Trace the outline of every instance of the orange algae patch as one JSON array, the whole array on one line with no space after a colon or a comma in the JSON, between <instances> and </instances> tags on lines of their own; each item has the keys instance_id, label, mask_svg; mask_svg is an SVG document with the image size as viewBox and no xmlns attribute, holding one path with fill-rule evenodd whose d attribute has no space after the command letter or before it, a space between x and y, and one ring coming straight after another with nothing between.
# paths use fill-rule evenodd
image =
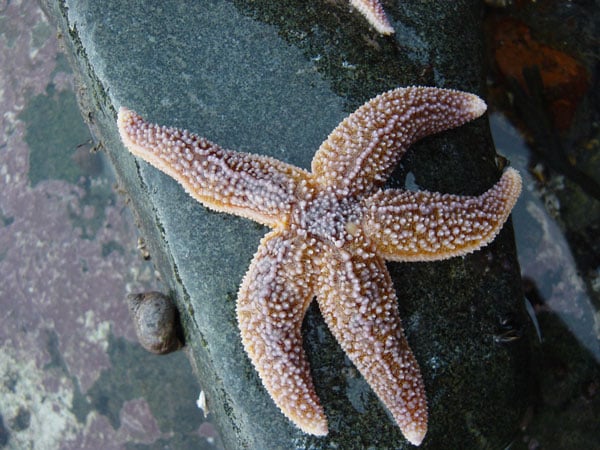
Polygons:
<instances>
[{"instance_id":1,"label":"orange algae patch","mask_svg":"<svg viewBox=\"0 0 600 450\"><path fill-rule=\"evenodd\" d=\"M499 70L505 78L514 78L524 90L528 91L528 87L523 75L523 69L536 67L539 71L543 83L545 96L554 121L554 125L560 130L565 130L569 128L573 119L575 112L583 96L589 87L589 75L585 67L569 54L551 47L541 42L534 37L526 24L514 19L501 19L494 24L493 36L494 56Z\"/></svg>"}]
</instances>

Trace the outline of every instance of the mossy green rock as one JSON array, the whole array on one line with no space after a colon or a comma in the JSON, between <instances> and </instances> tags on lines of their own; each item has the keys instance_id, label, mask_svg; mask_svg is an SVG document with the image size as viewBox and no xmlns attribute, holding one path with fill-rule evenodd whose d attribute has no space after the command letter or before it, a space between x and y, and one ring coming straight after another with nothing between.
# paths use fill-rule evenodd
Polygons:
<instances>
[{"instance_id":1,"label":"mossy green rock","mask_svg":"<svg viewBox=\"0 0 600 450\"><path fill-rule=\"evenodd\" d=\"M303 434L280 413L263 388L242 347L234 314L237 288L266 229L247 220L208 211L185 194L175 181L132 157L118 141L114 111L123 104L141 113L151 121L190 129L227 148L264 154L307 168L315 151L335 126L354 109L377 94L400 85L421 84L455 88L480 93L483 79L479 1L431 2L383 2L397 32L393 37L379 37L348 3L320 0L258 1L242 0L172 1L44 1L57 20L83 85L81 103L89 123L110 157L123 187L127 190L153 258L179 308L194 365L227 449L316 449L409 448L396 425L330 335L315 306L310 308L304 324L305 343L317 389L329 420L330 434L323 439ZM406 335L420 364L428 395L431 425L422 448L502 448L510 441L526 403L529 360L528 329L510 224L492 245L471 255L437 263L388 264L398 293ZM418 188L473 195L488 189L499 176L485 118L474 123L421 142L402 160L389 185L403 186L408 173Z\"/></svg>"}]
</instances>

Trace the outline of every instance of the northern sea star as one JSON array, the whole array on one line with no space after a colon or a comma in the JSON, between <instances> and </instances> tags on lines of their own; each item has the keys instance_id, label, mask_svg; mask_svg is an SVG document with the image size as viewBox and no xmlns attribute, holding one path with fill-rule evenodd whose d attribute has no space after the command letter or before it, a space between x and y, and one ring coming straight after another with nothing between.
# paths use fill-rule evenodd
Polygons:
<instances>
[{"instance_id":1,"label":"northern sea star","mask_svg":"<svg viewBox=\"0 0 600 450\"><path fill-rule=\"evenodd\" d=\"M268 157L226 150L188 131L149 124L132 111L121 107L117 122L123 142L130 151L177 180L190 195L209 208L246 217L273 228L263 239L240 286L237 303L237 315L243 345L269 394L284 414L307 434L324 435L328 433L327 420L314 389L308 362L302 347L301 326L306 309L315 295L325 321L350 359L394 417L408 441L419 446L427 430L427 404L420 369L408 345L400 322L395 291L384 260L403 261L439 260L471 252L489 243L501 229L520 193L521 179L515 170L508 168L496 185L477 197L395 189L382 190L382 186L409 145L422 137L463 124L483 114L487 105L477 96L459 91L423 87L410 87L389 91L368 102L340 123L314 155L311 172Z\"/></svg>"}]
</instances>

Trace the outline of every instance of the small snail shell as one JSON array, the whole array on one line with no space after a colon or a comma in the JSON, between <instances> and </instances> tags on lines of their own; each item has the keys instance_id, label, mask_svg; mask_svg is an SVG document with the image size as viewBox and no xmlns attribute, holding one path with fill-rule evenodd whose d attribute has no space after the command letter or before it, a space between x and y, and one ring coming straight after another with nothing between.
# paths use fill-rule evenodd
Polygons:
<instances>
[{"instance_id":1,"label":"small snail shell","mask_svg":"<svg viewBox=\"0 0 600 450\"><path fill-rule=\"evenodd\" d=\"M178 312L171 298L159 292L147 292L139 294L129 294L127 297L127 302L134 324L137 336L140 343L146 350L156 354L166 354L177 350L183 346Z\"/></svg>"}]
</instances>

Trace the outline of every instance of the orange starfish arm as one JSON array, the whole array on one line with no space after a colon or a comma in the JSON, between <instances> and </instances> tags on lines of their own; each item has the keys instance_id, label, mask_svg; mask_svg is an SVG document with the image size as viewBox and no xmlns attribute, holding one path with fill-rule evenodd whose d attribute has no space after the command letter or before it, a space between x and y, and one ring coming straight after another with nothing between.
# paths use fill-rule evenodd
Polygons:
<instances>
[{"instance_id":1,"label":"orange starfish arm","mask_svg":"<svg viewBox=\"0 0 600 450\"><path fill-rule=\"evenodd\" d=\"M418 364L410 349L402 329L394 289L384 261L366 248L360 252L350 253L342 249L323 245L324 249L320 253L321 273L318 279L317 300L324 319L341 346L374 391L392 414L407 439L415 445L419 445L427 432L427 409L425 392Z\"/></svg>"},{"instance_id":2,"label":"orange starfish arm","mask_svg":"<svg viewBox=\"0 0 600 450\"><path fill-rule=\"evenodd\" d=\"M265 387L281 411L304 432L316 435L326 435L328 431L326 418L314 389L309 366L302 345L301 327L304 314L313 297L313 271L311 260L314 256L310 246L299 238L290 238L289 233L273 231L264 237L244 278L238 294L237 315L243 344Z\"/></svg>"},{"instance_id":3,"label":"orange starfish arm","mask_svg":"<svg viewBox=\"0 0 600 450\"><path fill-rule=\"evenodd\" d=\"M376 247L377 253L386 260L405 261L418 261L439 260L469 253L486 245L494 239L508 217L521 191L521 178L516 170L509 168L496 185L480 196L462 196L421 191L415 192L393 189L378 192L364 200L365 212L362 222L362 229Z\"/></svg>"},{"instance_id":4,"label":"orange starfish arm","mask_svg":"<svg viewBox=\"0 0 600 450\"><path fill-rule=\"evenodd\" d=\"M132 153L178 181L191 196L211 209L234 214L251 219L273 228L285 224L297 194L307 190L308 172L272 158L222 149L218 145L187 131L148 123L134 112L125 108L120 108L118 116L118 126L122 141Z\"/></svg>"},{"instance_id":5,"label":"orange starfish arm","mask_svg":"<svg viewBox=\"0 0 600 450\"><path fill-rule=\"evenodd\" d=\"M381 4L378 0L350 0L351 5L359 11L367 20L375 30L382 34L387 35L393 34L394 30L388 20L384 10Z\"/></svg>"},{"instance_id":6,"label":"orange starfish arm","mask_svg":"<svg viewBox=\"0 0 600 450\"><path fill-rule=\"evenodd\" d=\"M383 185L406 150L411 144L424 136L459 126L482 115L486 109L485 103L475 95L453 90L424 87L411 87L392 90L378 96L366 103L337 126L318 150L312 161L312 171L319 183L334 187L345 195L355 195L368 193L376 185Z\"/></svg>"}]
</instances>

